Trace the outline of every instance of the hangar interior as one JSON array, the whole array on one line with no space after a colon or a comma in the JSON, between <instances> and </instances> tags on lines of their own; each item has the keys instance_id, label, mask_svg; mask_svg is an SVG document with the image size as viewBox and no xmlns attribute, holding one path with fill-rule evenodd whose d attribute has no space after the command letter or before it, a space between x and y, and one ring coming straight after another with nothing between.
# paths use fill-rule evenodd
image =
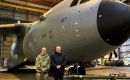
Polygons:
<instances>
[{"instance_id":1,"label":"hangar interior","mask_svg":"<svg viewBox=\"0 0 130 80\"><path fill-rule=\"evenodd\" d=\"M99 59L98 60L98 64L103 65L105 65L105 61L106 62L110 64L106 64L109 66L113 64L112 63L116 60L123 60L124 61L124 65L127 66L129 66L130 64L130 39L127 40L127 41L114 51L117 53L117 57L116 58L114 54L112 54L112 55L109 53L103 57ZM111 55L111 59L112 60L109 60L110 55Z\"/></svg>"},{"instance_id":2,"label":"hangar interior","mask_svg":"<svg viewBox=\"0 0 130 80\"><path fill-rule=\"evenodd\" d=\"M50 9L57 4L63 0L0 0L0 24L4 24L19 23L19 22L23 23L27 23L35 21L39 19L39 17ZM16 38L15 35L10 36L12 37L6 37L6 35L7 34L2 34L3 37L0 37L0 55L1 63L3 63L3 58L5 62L7 58L8 60L8 57L10 53L10 49L11 45L15 42ZM125 60L125 64L128 65L130 65L130 39L127 39L129 40L125 42L121 47L116 50L117 54L118 52L119 58L123 58ZM103 58L99 60L100 62L100 64L104 64L104 61L109 59L110 54L107 55L103 57ZM115 57L112 57L112 60L115 60ZM5 36L6 38L5 40ZM2 67L2 64L1 65Z\"/></svg>"},{"instance_id":3,"label":"hangar interior","mask_svg":"<svg viewBox=\"0 0 130 80\"><path fill-rule=\"evenodd\" d=\"M52 7L54 6L62 0L54 0L56 1L50 0L0 0L0 24L10 24L14 23L12 24L17 23L28 23L33 22L39 19L40 16L46 12ZM6 63L6 59L7 60L11 50L10 49L10 48L12 45L16 40L16 39L15 35L9 36L7 38L6 34L1 34L2 36L0 38L0 56L1 66L3 66L4 60Z\"/></svg>"}]
</instances>

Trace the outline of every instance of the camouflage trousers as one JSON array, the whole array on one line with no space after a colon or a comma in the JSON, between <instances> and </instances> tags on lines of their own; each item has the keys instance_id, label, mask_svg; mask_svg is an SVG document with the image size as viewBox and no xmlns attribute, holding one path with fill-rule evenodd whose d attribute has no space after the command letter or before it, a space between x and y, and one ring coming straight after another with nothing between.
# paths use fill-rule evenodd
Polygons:
<instances>
[{"instance_id":1,"label":"camouflage trousers","mask_svg":"<svg viewBox=\"0 0 130 80\"><path fill-rule=\"evenodd\" d=\"M36 80L48 80L48 73L36 73Z\"/></svg>"}]
</instances>

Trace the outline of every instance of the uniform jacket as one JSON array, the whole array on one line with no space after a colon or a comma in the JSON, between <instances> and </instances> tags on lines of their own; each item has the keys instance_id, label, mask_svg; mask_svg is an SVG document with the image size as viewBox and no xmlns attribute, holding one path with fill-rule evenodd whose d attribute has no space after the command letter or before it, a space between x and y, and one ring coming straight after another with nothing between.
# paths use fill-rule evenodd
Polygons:
<instances>
[{"instance_id":1,"label":"uniform jacket","mask_svg":"<svg viewBox=\"0 0 130 80\"><path fill-rule=\"evenodd\" d=\"M50 67L50 58L47 52L45 55L41 55L39 54L36 59L35 63L36 67L36 71L38 72L42 72L41 68L45 68L49 69Z\"/></svg>"}]
</instances>

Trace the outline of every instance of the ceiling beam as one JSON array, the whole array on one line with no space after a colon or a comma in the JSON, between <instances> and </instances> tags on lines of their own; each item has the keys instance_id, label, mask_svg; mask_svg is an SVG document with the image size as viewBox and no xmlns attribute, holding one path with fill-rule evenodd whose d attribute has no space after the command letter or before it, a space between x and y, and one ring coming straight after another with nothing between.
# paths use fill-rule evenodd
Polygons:
<instances>
[{"instance_id":1,"label":"ceiling beam","mask_svg":"<svg viewBox=\"0 0 130 80\"><path fill-rule=\"evenodd\" d=\"M5 0L1 2L12 4L23 6L28 6L32 8L33 7L35 7L36 9L39 8L47 10L52 8L46 5L42 5L34 3L21 1L17 0ZM44 3L46 2L42 2L40 3Z\"/></svg>"},{"instance_id":2,"label":"ceiling beam","mask_svg":"<svg viewBox=\"0 0 130 80\"><path fill-rule=\"evenodd\" d=\"M0 1L0 5L5 6L17 8L21 9L26 10L37 12L44 13L48 11L46 10L42 10L29 7L22 6L18 5L12 4L1 2Z\"/></svg>"}]
</instances>

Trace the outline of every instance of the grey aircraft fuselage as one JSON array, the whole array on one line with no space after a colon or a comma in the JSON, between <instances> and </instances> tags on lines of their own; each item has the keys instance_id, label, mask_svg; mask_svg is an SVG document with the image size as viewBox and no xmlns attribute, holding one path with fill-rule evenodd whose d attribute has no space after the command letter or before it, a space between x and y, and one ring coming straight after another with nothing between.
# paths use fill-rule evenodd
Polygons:
<instances>
[{"instance_id":1,"label":"grey aircraft fuselage","mask_svg":"<svg viewBox=\"0 0 130 80\"><path fill-rule=\"evenodd\" d=\"M128 39L129 30L130 30L127 26L125 29L125 25L129 26L129 24L127 23L130 18L126 13L125 15L129 17L129 19L126 19L126 17L121 15L125 12L129 14L130 12L129 6L123 3L106 0L91 0L81 4L80 3L81 0L79 0L77 4L73 6L69 6L72 4L73 0L64 0L46 13L44 14L45 20L41 21L40 20L25 26L22 33L20 33L24 35L17 35L17 39L16 43L12 45L11 50L11 55L7 63L8 66L13 67L19 64L24 62L25 59L29 60L27 61L35 62L35 57L39 54L42 47L46 47L49 54L50 55L54 53L56 45L57 46L58 45L62 46L62 51L66 54L68 62L74 63L82 61L93 60L101 57L110 52L114 50L118 47L124 42ZM125 33L121 32L123 31L127 31ZM122 17L125 17L125 19L123 18ZM118 8L119 6L120 10ZM118 31L115 30L120 30Z\"/></svg>"}]
</instances>

